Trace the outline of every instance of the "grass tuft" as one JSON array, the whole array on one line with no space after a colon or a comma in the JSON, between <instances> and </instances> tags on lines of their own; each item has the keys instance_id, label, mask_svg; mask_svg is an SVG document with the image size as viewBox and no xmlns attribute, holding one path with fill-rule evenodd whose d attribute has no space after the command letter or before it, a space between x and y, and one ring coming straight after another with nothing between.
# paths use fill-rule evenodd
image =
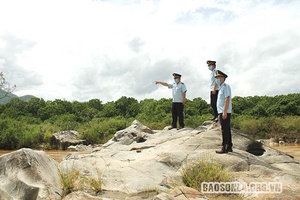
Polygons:
<instances>
[{"instance_id":1,"label":"grass tuft","mask_svg":"<svg viewBox=\"0 0 300 200\"><path fill-rule=\"evenodd\" d=\"M204 182L228 182L232 181L232 176L230 172L224 169L223 169L222 165L219 164L215 162L209 162L201 160L194 163L188 164L186 166L181 172L183 181L186 186L196 189L201 192L201 183Z\"/></svg>"},{"instance_id":2,"label":"grass tuft","mask_svg":"<svg viewBox=\"0 0 300 200\"><path fill-rule=\"evenodd\" d=\"M65 173L61 171L60 172L61 178L63 186L62 197L64 197L73 191L75 187L75 181L78 179L79 175L79 171L75 171L71 173Z\"/></svg>"},{"instance_id":3,"label":"grass tuft","mask_svg":"<svg viewBox=\"0 0 300 200\"><path fill-rule=\"evenodd\" d=\"M79 171L75 171L67 173L65 173L61 171L60 173L63 186L63 191L61 196L64 197L70 193L77 190L87 190L85 191L91 190L95 192L97 194L101 192L102 190L102 183L99 171L98 173L98 177L96 178L91 178L86 176L80 175Z\"/></svg>"}]
</instances>

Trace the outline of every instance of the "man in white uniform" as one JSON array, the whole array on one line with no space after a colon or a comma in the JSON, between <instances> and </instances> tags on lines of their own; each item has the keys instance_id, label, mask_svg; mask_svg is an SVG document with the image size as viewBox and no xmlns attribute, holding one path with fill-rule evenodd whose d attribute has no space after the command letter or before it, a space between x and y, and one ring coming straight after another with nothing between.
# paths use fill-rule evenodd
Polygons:
<instances>
[{"instance_id":1,"label":"man in white uniform","mask_svg":"<svg viewBox=\"0 0 300 200\"><path fill-rule=\"evenodd\" d=\"M232 148L233 144L232 143L232 139L230 123L232 108L232 102L231 89L229 85L225 83L226 78L228 77L226 74L219 70L217 70L216 77L217 78L216 82L219 86L219 90L217 102L217 108L219 116L219 120L221 125L222 135L222 148L220 151L216 151L216 153L224 153L233 152Z\"/></svg>"},{"instance_id":2,"label":"man in white uniform","mask_svg":"<svg viewBox=\"0 0 300 200\"><path fill-rule=\"evenodd\" d=\"M167 87L172 90L173 99L172 104L172 121L171 128L177 128L177 118L179 118L179 122L180 128L184 128L184 117L183 112L184 106L186 103L186 94L187 90L185 84L181 82L181 75L173 72L174 82L173 84L164 83L166 82L155 81L156 84L160 84Z\"/></svg>"},{"instance_id":3,"label":"man in white uniform","mask_svg":"<svg viewBox=\"0 0 300 200\"><path fill-rule=\"evenodd\" d=\"M214 117L211 120L215 122L219 121L218 120L217 102L218 94L219 90L219 86L215 83L216 77L216 61L208 60L207 62L208 68L211 72L210 77L210 102L213 112Z\"/></svg>"}]
</instances>

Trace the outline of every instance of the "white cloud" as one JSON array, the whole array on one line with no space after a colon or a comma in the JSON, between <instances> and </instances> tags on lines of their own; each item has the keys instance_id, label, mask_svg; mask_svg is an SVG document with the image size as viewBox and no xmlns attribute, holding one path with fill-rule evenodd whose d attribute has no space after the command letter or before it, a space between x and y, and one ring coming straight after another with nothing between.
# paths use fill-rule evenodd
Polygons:
<instances>
[{"instance_id":1,"label":"white cloud","mask_svg":"<svg viewBox=\"0 0 300 200\"><path fill-rule=\"evenodd\" d=\"M99 98L104 101L116 100L122 96L130 96L138 99L171 97L171 91L153 84L155 80L172 81L172 72L181 73L188 88L188 99L199 97L208 100L209 74L205 63L206 59L216 59L218 68L229 74L228 82L231 86L234 96L273 95L299 92L295 75L300 73L298 58L300 54L299 40L300 32L297 28L300 24L299 15L300 2L294 1L267 0L262 2L257 0L235 1L195 0L129 0L33 0L23 1L19 0L5 0L0 2L0 68L11 82L17 84L16 95L30 94L47 99L61 99L87 101L92 98Z\"/></svg>"}]
</instances>

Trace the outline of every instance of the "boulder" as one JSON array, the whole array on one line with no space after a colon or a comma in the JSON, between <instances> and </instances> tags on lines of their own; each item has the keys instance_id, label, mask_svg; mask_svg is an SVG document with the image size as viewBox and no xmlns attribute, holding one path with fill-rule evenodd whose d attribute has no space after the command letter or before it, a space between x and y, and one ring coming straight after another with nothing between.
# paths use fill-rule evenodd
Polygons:
<instances>
[{"instance_id":1,"label":"boulder","mask_svg":"<svg viewBox=\"0 0 300 200\"><path fill-rule=\"evenodd\" d=\"M58 168L58 163L50 157L43 151L37 151L29 149L24 148L14 152L0 156L0 175L1 179L0 186L0 199L3 200L24 199L25 200L50 200L61 199L60 195L62 191L61 189L60 174Z\"/></svg>"},{"instance_id":2,"label":"boulder","mask_svg":"<svg viewBox=\"0 0 300 200\"><path fill-rule=\"evenodd\" d=\"M54 133L52 135L51 141L52 145L56 147L56 149L59 149L66 150L69 146L74 145L81 144L86 141L78 139L78 133L77 131L69 130L65 130L67 131L62 131Z\"/></svg>"},{"instance_id":3,"label":"boulder","mask_svg":"<svg viewBox=\"0 0 300 200\"><path fill-rule=\"evenodd\" d=\"M132 144L133 142L137 142L139 143L144 142L147 140L147 136L148 134L152 134L154 133L151 129L146 126L145 126L137 120L134 120L132 124L127 128L123 130L117 131L112 140L116 142L120 142L121 144L128 145Z\"/></svg>"},{"instance_id":4,"label":"boulder","mask_svg":"<svg viewBox=\"0 0 300 200\"><path fill-rule=\"evenodd\" d=\"M215 151L221 149L221 133L220 126L215 123L207 122L203 125L195 129L185 128L179 130L166 128L158 131L151 131L139 122L135 120L132 125L124 130L118 131L112 139L89 154L83 155L74 155L66 157L60 164L60 170L77 171L84 176L95 179L101 179L102 189L105 193L99 193L98 196L105 198L108 191L118 193L125 198L134 197L138 199L139 195L153 191L159 191L158 195L153 194L149 199L180 199L179 196L183 197L187 194L178 189L173 189L179 186L184 186L181 177L181 173L187 164L201 160L217 162L232 173L235 180L246 182L257 181L276 181L281 180L284 186L290 189L284 191L284 196L289 196L289 190L299 191L300 186L298 185L300 174L300 167L299 162L290 156L274 150L252 140L246 135L237 130L233 129L232 134L234 146L233 151L227 154L216 154ZM200 195L196 192L191 192L197 196L196 199L205 199L206 197L202 194ZM174 192L178 195L178 198L174 198ZM259 153L252 150L259 150ZM253 196L249 195L247 197L251 198ZM143 138L142 143L140 138Z\"/></svg>"}]
</instances>

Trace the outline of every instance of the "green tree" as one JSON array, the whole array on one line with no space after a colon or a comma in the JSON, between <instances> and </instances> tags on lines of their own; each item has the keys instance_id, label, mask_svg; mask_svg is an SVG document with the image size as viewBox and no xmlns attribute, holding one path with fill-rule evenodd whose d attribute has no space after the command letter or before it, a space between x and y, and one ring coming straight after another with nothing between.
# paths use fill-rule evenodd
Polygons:
<instances>
[{"instance_id":1,"label":"green tree","mask_svg":"<svg viewBox=\"0 0 300 200\"><path fill-rule=\"evenodd\" d=\"M74 101L73 103L72 101L72 110L73 112L76 116L76 118L78 122L82 122L86 121L86 119L83 115L82 117L82 112L86 109L88 108L88 104L84 102L83 103L78 101Z\"/></svg>"},{"instance_id":2,"label":"green tree","mask_svg":"<svg viewBox=\"0 0 300 200\"><path fill-rule=\"evenodd\" d=\"M54 125L58 127L62 130L75 130L79 127L79 123L77 121L77 116L76 118L75 114L63 114L65 115L60 115L55 117L54 124Z\"/></svg>"},{"instance_id":3,"label":"green tree","mask_svg":"<svg viewBox=\"0 0 300 200\"><path fill-rule=\"evenodd\" d=\"M118 115L118 111L115 106L115 103L113 102L106 102L108 103L104 104L103 108L100 114L101 117L105 117L107 118L114 117Z\"/></svg>"},{"instance_id":4,"label":"green tree","mask_svg":"<svg viewBox=\"0 0 300 200\"><path fill-rule=\"evenodd\" d=\"M54 106L55 104L58 109L59 109L61 115L62 114L66 114L70 113L69 114L73 112L72 107L72 103L69 102L69 101L57 99L52 102L52 103Z\"/></svg>"},{"instance_id":5,"label":"green tree","mask_svg":"<svg viewBox=\"0 0 300 200\"><path fill-rule=\"evenodd\" d=\"M155 113L158 102L154 99L144 99L139 103L140 111L137 117L140 121L142 121L153 122L153 121L156 117L155 118L156 113Z\"/></svg>"},{"instance_id":6,"label":"green tree","mask_svg":"<svg viewBox=\"0 0 300 200\"><path fill-rule=\"evenodd\" d=\"M211 113L211 108L209 104L204 100L199 97L198 98L194 98L192 101L188 100L186 105L185 108L185 114L188 115L193 116L198 115L202 115Z\"/></svg>"},{"instance_id":7,"label":"green tree","mask_svg":"<svg viewBox=\"0 0 300 200\"><path fill-rule=\"evenodd\" d=\"M99 115L99 111L96 109L92 107L89 107L85 108L85 109L81 111L81 116L84 120L85 121L89 121L93 119L95 117Z\"/></svg>"},{"instance_id":8,"label":"green tree","mask_svg":"<svg viewBox=\"0 0 300 200\"><path fill-rule=\"evenodd\" d=\"M103 109L103 105L101 100L99 99L92 99L88 101L88 106L97 110L100 111Z\"/></svg>"},{"instance_id":9,"label":"green tree","mask_svg":"<svg viewBox=\"0 0 300 200\"><path fill-rule=\"evenodd\" d=\"M38 110L44 107L45 107L46 103L44 99L40 98L31 98L27 103L25 108L26 112L31 114L32 116L37 117L38 117L37 114L38 114Z\"/></svg>"},{"instance_id":10,"label":"green tree","mask_svg":"<svg viewBox=\"0 0 300 200\"><path fill-rule=\"evenodd\" d=\"M250 115L260 118L258 117L267 117L268 115L268 114L265 108L262 104L259 104L257 105L253 108L251 110L249 113L250 113Z\"/></svg>"},{"instance_id":11,"label":"green tree","mask_svg":"<svg viewBox=\"0 0 300 200\"><path fill-rule=\"evenodd\" d=\"M271 116L278 116L278 117L290 115L298 115L300 114L299 109L300 111L300 105L299 107L300 101L300 94L291 94L287 95L282 95L273 97L273 101L268 108L267 111Z\"/></svg>"},{"instance_id":12,"label":"green tree","mask_svg":"<svg viewBox=\"0 0 300 200\"><path fill-rule=\"evenodd\" d=\"M22 115L25 115L25 108L26 102L23 101L18 98L14 98L10 100L11 101L4 106L6 107L5 110L2 112L6 115L12 118L17 118Z\"/></svg>"},{"instance_id":13,"label":"green tree","mask_svg":"<svg viewBox=\"0 0 300 200\"><path fill-rule=\"evenodd\" d=\"M166 114L171 113L172 109L172 99L169 99L163 98L159 100L158 99L158 104L156 108L156 112L155 110L156 113L161 113Z\"/></svg>"},{"instance_id":14,"label":"green tree","mask_svg":"<svg viewBox=\"0 0 300 200\"><path fill-rule=\"evenodd\" d=\"M66 108L63 103L60 103L63 101L55 100L54 102L50 101L47 101L45 107L43 107L39 109L37 114L40 119L45 120L49 119L54 116L59 115L65 114L68 113L66 109Z\"/></svg>"},{"instance_id":15,"label":"green tree","mask_svg":"<svg viewBox=\"0 0 300 200\"><path fill-rule=\"evenodd\" d=\"M131 97L128 98L128 97L123 96L115 102L115 106L118 112L118 115L121 116L126 117L124 118L136 117L139 111L139 104L137 100Z\"/></svg>"},{"instance_id":16,"label":"green tree","mask_svg":"<svg viewBox=\"0 0 300 200\"><path fill-rule=\"evenodd\" d=\"M261 100L261 97L257 96L251 97L252 96L246 97L239 97L237 96L232 98L233 110L234 113L237 114L244 114L249 115L251 111L251 109L257 105Z\"/></svg>"}]
</instances>

